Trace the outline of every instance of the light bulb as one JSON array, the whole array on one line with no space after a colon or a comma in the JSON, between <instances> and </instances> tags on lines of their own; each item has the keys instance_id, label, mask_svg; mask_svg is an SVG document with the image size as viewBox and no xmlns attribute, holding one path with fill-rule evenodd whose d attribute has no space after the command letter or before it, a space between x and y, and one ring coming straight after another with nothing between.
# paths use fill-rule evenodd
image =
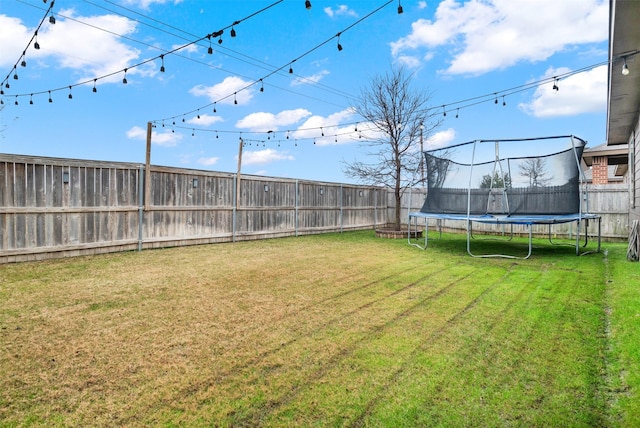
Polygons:
<instances>
[{"instance_id":1,"label":"light bulb","mask_svg":"<svg viewBox=\"0 0 640 428\"><path fill-rule=\"evenodd\" d=\"M626 62L626 58L625 57L621 73L626 76L627 75L631 72L630 71L628 67Z\"/></svg>"}]
</instances>

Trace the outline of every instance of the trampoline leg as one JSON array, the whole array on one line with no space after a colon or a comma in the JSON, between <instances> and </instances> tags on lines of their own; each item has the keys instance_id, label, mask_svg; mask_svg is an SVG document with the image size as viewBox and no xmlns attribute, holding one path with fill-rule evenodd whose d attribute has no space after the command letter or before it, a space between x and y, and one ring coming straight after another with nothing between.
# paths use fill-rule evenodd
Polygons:
<instances>
[{"instance_id":1,"label":"trampoline leg","mask_svg":"<svg viewBox=\"0 0 640 428\"><path fill-rule=\"evenodd\" d=\"M532 224L528 224L528 235L529 239L528 244L528 253L526 256L522 257L515 256L503 254L495 254L477 255L473 254L470 247L471 239L471 220L466 220L468 221L467 230L467 251L469 255L475 258L498 258L521 259L528 259L532 254Z\"/></svg>"},{"instance_id":2,"label":"trampoline leg","mask_svg":"<svg viewBox=\"0 0 640 428\"><path fill-rule=\"evenodd\" d=\"M411 236L412 232L412 228L411 227L412 223L410 218L408 222L408 244L414 246L423 250L426 250L428 242L427 243L428 233L428 219L425 219L425 242L423 247L420 244L412 242ZM418 230L418 221L417 217L413 217L413 223L416 234ZM417 237L416 240L417 242Z\"/></svg>"},{"instance_id":3,"label":"trampoline leg","mask_svg":"<svg viewBox=\"0 0 640 428\"><path fill-rule=\"evenodd\" d=\"M597 252L600 252L601 250L601 217L598 217L598 237Z\"/></svg>"},{"instance_id":4,"label":"trampoline leg","mask_svg":"<svg viewBox=\"0 0 640 428\"><path fill-rule=\"evenodd\" d=\"M576 255L579 255L580 239L580 229L581 223L579 219L577 222L576 245Z\"/></svg>"}]
</instances>

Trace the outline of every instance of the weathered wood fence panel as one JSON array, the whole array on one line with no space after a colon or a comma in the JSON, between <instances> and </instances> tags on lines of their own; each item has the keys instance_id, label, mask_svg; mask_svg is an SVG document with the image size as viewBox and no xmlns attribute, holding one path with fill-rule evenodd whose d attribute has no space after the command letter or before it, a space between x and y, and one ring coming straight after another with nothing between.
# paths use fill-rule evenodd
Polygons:
<instances>
[{"instance_id":1,"label":"weathered wood fence panel","mask_svg":"<svg viewBox=\"0 0 640 428\"><path fill-rule=\"evenodd\" d=\"M150 173L150 206L144 207L144 166L139 164L44 158L14 155L0 155L0 263L137 249L254 239L369 228L386 223L386 189L372 187L241 175L240 195L236 194L236 174L152 166Z\"/></svg>"},{"instance_id":2,"label":"weathered wood fence panel","mask_svg":"<svg viewBox=\"0 0 640 428\"><path fill-rule=\"evenodd\" d=\"M603 238L627 240L630 231L629 208L630 203L628 185L624 184L592 185L587 186L588 200L583 202L582 210L594 214L598 214L602 217L601 226L601 233ZM409 211L419 211L426 198L426 191L422 189L414 189L411 193L407 192L402 198L402 221L406 223ZM572 238L576 232L574 223L554 225L552 230L555 236ZM479 232L502 233L510 232L510 225L507 230L504 225L474 224L473 229ZM463 230L467 227L465 222L448 220L441 223L447 228L458 230ZM389 189L388 200L388 211L387 215L389 219L393 219L393 193ZM540 225L534 227L533 232L538 235L547 235L549 226ZM597 235L597 222L591 221L589 225L588 233L592 236ZM527 228L523 226L513 225L514 234L528 234ZM466 200L463 205L466 211ZM435 220L431 220L434 225Z\"/></svg>"}]
</instances>

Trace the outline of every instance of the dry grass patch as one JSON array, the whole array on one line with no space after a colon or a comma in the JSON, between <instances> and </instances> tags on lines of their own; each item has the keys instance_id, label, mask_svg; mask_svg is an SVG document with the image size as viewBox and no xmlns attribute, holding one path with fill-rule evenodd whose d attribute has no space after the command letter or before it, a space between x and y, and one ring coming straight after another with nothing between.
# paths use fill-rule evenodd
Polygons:
<instances>
[{"instance_id":1,"label":"dry grass patch","mask_svg":"<svg viewBox=\"0 0 640 428\"><path fill-rule=\"evenodd\" d=\"M535 425L598 425L606 419L602 390L604 269L601 254L578 258L568 249L548 248L527 261L478 260L465 256L464 242L455 236L424 253L402 242L375 239L372 232L351 233L129 253L0 267L0 372L0 419L4 425L245 425L456 425L461 423Z\"/></svg>"}]
</instances>

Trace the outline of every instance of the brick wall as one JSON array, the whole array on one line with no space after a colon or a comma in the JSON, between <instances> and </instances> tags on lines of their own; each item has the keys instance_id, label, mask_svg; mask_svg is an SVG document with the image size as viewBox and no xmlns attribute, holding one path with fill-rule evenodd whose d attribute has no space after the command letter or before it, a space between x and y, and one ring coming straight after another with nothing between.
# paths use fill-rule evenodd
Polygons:
<instances>
[{"instance_id":1,"label":"brick wall","mask_svg":"<svg viewBox=\"0 0 640 428\"><path fill-rule=\"evenodd\" d=\"M608 184L608 158L604 156L600 157L594 157L592 163L592 183L595 185Z\"/></svg>"}]
</instances>

